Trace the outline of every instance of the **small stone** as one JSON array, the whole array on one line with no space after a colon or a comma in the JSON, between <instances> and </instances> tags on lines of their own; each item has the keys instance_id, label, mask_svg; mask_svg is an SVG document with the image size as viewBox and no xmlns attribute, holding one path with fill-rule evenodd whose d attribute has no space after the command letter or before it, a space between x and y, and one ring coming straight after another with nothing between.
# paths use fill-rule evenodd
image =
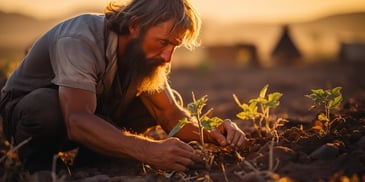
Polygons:
<instances>
[{"instance_id":1,"label":"small stone","mask_svg":"<svg viewBox=\"0 0 365 182\"><path fill-rule=\"evenodd\" d=\"M87 177L89 178L85 178L80 182L108 182L110 179L110 177L106 175L96 175L98 176Z\"/></svg>"},{"instance_id":2,"label":"small stone","mask_svg":"<svg viewBox=\"0 0 365 182\"><path fill-rule=\"evenodd\" d=\"M264 177L258 173L252 172L245 174L244 176L240 177L242 181L249 182L264 182L266 181Z\"/></svg>"},{"instance_id":3,"label":"small stone","mask_svg":"<svg viewBox=\"0 0 365 182\"><path fill-rule=\"evenodd\" d=\"M316 160L320 159L321 160L329 160L335 158L339 153L339 149L336 144L330 143L328 143L323 145L314 151L309 155L310 158Z\"/></svg>"}]
</instances>

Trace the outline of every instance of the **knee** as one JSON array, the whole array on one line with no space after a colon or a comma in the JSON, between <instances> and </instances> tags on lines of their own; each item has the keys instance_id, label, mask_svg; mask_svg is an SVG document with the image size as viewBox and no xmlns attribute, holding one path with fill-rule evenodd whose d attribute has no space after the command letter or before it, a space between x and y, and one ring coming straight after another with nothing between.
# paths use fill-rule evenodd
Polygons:
<instances>
[{"instance_id":1,"label":"knee","mask_svg":"<svg viewBox=\"0 0 365 182\"><path fill-rule=\"evenodd\" d=\"M59 103L58 94L58 90L54 89L46 88L42 88L35 90L22 98L17 105L14 110L14 119L18 121L16 128L17 131L22 130L31 135L49 135L47 136L57 135L65 130L64 125L63 119Z\"/></svg>"}]
</instances>

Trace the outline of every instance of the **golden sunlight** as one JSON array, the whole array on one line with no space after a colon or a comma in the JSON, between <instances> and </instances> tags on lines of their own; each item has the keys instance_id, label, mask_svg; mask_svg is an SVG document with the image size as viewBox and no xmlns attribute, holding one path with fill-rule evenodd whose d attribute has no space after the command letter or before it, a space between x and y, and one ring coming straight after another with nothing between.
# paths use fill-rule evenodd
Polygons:
<instances>
[{"instance_id":1,"label":"golden sunlight","mask_svg":"<svg viewBox=\"0 0 365 182\"><path fill-rule=\"evenodd\" d=\"M222 1L199 0L192 2L201 13L204 18L209 18L224 21L238 21L236 20L255 22L272 22L299 21L312 19L320 16L333 14L336 13L365 11L365 1L355 0L349 0L345 1L341 0L325 0L321 1L309 0L298 0L294 1L290 0L276 0L266 1L260 0L256 1L244 0L229 0L228 3L222 4ZM16 1L0 0L0 11L11 12L16 12L33 16L42 19L48 19L68 15L79 12L92 11L102 11L109 0L88 1L86 0L66 0L62 1L46 0L18 0Z\"/></svg>"}]
</instances>

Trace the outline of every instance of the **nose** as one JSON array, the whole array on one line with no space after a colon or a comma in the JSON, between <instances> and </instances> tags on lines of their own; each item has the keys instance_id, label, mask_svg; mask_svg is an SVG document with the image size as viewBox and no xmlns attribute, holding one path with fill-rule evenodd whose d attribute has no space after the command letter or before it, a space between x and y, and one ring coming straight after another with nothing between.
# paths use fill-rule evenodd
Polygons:
<instances>
[{"instance_id":1,"label":"nose","mask_svg":"<svg viewBox=\"0 0 365 182\"><path fill-rule=\"evenodd\" d=\"M160 55L163 60L168 63L169 61L170 63L171 59L173 53L175 49L175 46L169 45L171 46L167 46L161 53L161 55Z\"/></svg>"}]
</instances>

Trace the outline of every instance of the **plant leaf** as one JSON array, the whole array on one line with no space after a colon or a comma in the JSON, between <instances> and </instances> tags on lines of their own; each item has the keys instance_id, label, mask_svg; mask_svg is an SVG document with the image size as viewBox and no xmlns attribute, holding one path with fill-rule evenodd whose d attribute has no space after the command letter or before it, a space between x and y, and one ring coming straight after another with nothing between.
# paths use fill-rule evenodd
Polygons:
<instances>
[{"instance_id":1,"label":"plant leaf","mask_svg":"<svg viewBox=\"0 0 365 182\"><path fill-rule=\"evenodd\" d=\"M341 92L340 92L342 88L343 87L336 87L332 89L331 92L332 94L341 95Z\"/></svg>"},{"instance_id":2,"label":"plant leaf","mask_svg":"<svg viewBox=\"0 0 365 182\"><path fill-rule=\"evenodd\" d=\"M267 99L259 97L255 99L252 99L248 102L251 103L257 103L266 104L267 103Z\"/></svg>"},{"instance_id":3,"label":"plant leaf","mask_svg":"<svg viewBox=\"0 0 365 182\"><path fill-rule=\"evenodd\" d=\"M284 94L277 92L273 93L272 93L268 95L268 102L266 104L267 107L274 108L280 105L280 101L279 100L282 96Z\"/></svg>"},{"instance_id":4,"label":"plant leaf","mask_svg":"<svg viewBox=\"0 0 365 182\"><path fill-rule=\"evenodd\" d=\"M257 103L252 103L247 107L247 111L248 110L252 113L257 113L258 107L257 108Z\"/></svg>"},{"instance_id":5,"label":"plant leaf","mask_svg":"<svg viewBox=\"0 0 365 182\"><path fill-rule=\"evenodd\" d=\"M248 113L246 112L238 112L240 113L236 114L236 118L237 116L238 118L243 120L250 119L248 116Z\"/></svg>"},{"instance_id":6,"label":"plant leaf","mask_svg":"<svg viewBox=\"0 0 365 182\"><path fill-rule=\"evenodd\" d=\"M204 96L197 100L193 99L196 101L192 103L189 103L187 106L187 108L188 110L193 113L196 114L200 115L202 112L203 107L205 106L208 99L207 100L207 95Z\"/></svg>"},{"instance_id":7,"label":"plant leaf","mask_svg":"<svg viewBox=\"0 0 365 182\"><path fill-rule=\"evenodd\" d=\"M269 85L267 83L261 90L259 94L259 98L265 98L267 90Z\"/></svg>"},{"instance_id":8,"label":"plant leaf","mask_svg":"<svg viewBox=\"0 0 365 182\"><path fill-rule=\"evenodd\" d=\"M328 92L327 92L322 89L311 89L312 93L308 95L304 95L307 97L313 100L313 101L315 105L319 105L326 102L328 95L329 95Z\"/></svg>"},{"instance_id":9,"label":"plant leaf","mask_svg":"<svg viewBox=\"0 0 365 182\"><path fill-rule=\"evenodd\" d=\"M319 118L317 119L325 123L329 122L329 118L327 118L327 117L324 113L320 113L322 114L319 114L317 118Z\"/></svg>"},{"instance_id":10,"label":"plant leaf","mask_svg":"<svg viewBox=\"0 0 365 182\"><path fill-rule=\"evenodd\" d=\"M217 117L210 118L207 116L206 116L202 119L201 123L203 127L209 131L210 131L219 126L223 121L223 120Z\"/></svg>"},{"instance_id":11,"label":"plant leaf","mask_svg":"<svg viewBox=\"0 0 365 182\"><path fill-rule=\"evenodd\" d=\"M322 89L312 89L312 93L316 95L324 95L325 91Z\"/></svg>"},{"instance_id":12,"label":"plant leaf","mask_svg":"<svg viewBox=\"0 0 365 182\"><path fill-rule=\"evenodd\" d=\"M173 129L169 132L168 137L172 137L173 136L179 131L180 131L180 130L183 126L189 122L188 119L189 118L184 118L180 120L179 121Z\"/></svg>"},{"instance_id":13,"label":"plant leaf","mask_svg":"<svg viewBox=\"0 0 365 182\"><path fill-rule=\"evenodd\" d=\"M329 102L329 107L330 109L336 107L341 103L342 99L342 95L338 96L337 97L330 101Z\"/></svg>"}]
</instances>

